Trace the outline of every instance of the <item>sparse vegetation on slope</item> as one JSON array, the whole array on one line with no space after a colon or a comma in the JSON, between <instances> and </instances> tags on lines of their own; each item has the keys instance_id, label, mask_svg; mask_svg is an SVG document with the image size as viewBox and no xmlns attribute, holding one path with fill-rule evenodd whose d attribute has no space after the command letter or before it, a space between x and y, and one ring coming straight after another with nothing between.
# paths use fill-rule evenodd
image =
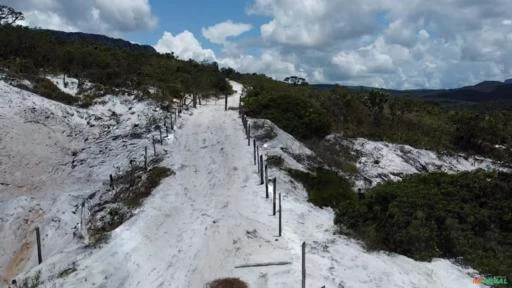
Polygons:
<instances>
[{"instance_id":1,"label":"sparse vegetation on slope","mask_svg":"<svg viewBox=\"0 0 512 288\"><path fill-rule=\"evenodd\" d=\"M247 96L243 102L244 109L249 116L269 119L284 130L301 139L321 138L330 133L342 133L346 137L361 137L374 140L410 145L414 147L438 151L462 152L481 155L498 160L512 162L512 125L508 125L512 120L512 111L493 106L488 109L481 109L477 106L455 105L446 107L433 103L428 103L405 97L393 97L378 91L358 92L338 86L331 90L317 90L307 86L291 86L260 75L241 75L228 70L222 71L248 86ZM311 145L311 149L315 150L315 145Z\"/></svg>"},{"instance_id":2,"label":"sparse vegetation on slope","mask_svg":"<svg viewBox=\"0 0 512 288\"><path fill-rule=\"evenodd\" d=\"M93 41L70 40L60 37L56 37L48 31L8 25L0 25L0 67L6 68L9 73L28 77L32 77L45 73L62 73L80 79L86 79L92 82L109 87L147 91L152 87L158 91L154 94L145 93L157 100L168 100L181 97L185 94L212 95L230 93L231 87L219 70L217 63L205 63L201 64L191 60L187 61L178 60L171 54L159 54L150 50L134 50L103 45ZM63 97L54 97L56 101ZM67 98L63 101L69 102Z\"/></svg>"},{"instance_id":3,"label":"sparse vegetation on slope","mask_svg":"<svg viewBox=\"0 0 512 288\"><path fill-rule=\"evenodd\" d=\"M162 179L174 174L174 172L168 168L159 166L152 167L149 171L145 171L143 167L135 166L125 173L114 178L115 187L112 198L109 198L95 205L91 212L91 216L87 228L89 236L89 242L93 245L107 239L108 235L107 233L114 230L127 220L133 215L132 210L140 206L142 203L160 183Z\"/></svg>"}]
</instances>

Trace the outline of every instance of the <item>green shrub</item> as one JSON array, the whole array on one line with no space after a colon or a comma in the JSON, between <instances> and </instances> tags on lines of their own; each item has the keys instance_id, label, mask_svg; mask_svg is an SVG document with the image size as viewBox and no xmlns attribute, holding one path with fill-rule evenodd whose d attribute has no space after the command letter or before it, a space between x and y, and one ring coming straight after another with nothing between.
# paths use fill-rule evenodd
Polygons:
<instances>
[{"instance_id":1,"label":"green shrub","mask_svg":"<svg viewBox=\"0 0 512 288\"><path fill-rule=\"evenodd\" d=\"M322 137L326 135L330 132L331 125L329 116L314 99L308 97L292 90L290 91L285 90L280 92L253 89L249 91L248 95L243 100L244 109L248 116L267 119L273 122L282 129L298 138L305 139L316 137Z\"/></svg>"},{"instance_id":2,"label":"green shrub","mask_svg":"<svg viewBox=\"0 0 512 288\"><path fill-rule=\"evenodd\" d=\"M338 175L334 172L323 168L317 168L313 174L311 173L290 169L286 169L287 173L293 178L303 184L308 194L308 200L317 206L322 207L329 207L336 208L345 203L351 203L355 201L355 194L352 189L349 181L343 177Z\"/></svg>"},{"instance_id":3,"label":"green shrub","mask_svg":"<svg viewBox=\"0 0 512 288\"><path fill-rule=\"evenodd\" d=\"M142 178L140 182L134 187L127 187L126 193L121 193L121 195L126 195L127 199L123 199L129 207L137 207L141 205L143 200L148 197L151 193L160 183L163 179L175 173L172 170L166 167L156 166L149 170L145 178Z\"/></svg>"},{"instance_id":4,"label":"green shrub","mask_svg":"<svg viewBox=\"0 0 512 288\"><path fill-rule=\"evenodd\" d=\"M23 280L19 285L20 288L35 288L40 287L43 283L44 285L44 281L41 280L41 271L39 270L32 276L30 276L24 279Z\"/></svg>"},{"instance_id":5,"label":"green shrub","mask_svg":"<svg viewBox=\"0 0 512 288\"><path fill-rule=\"evenodd\" d=\"M435 257L455 258L462 257L464 262L484 273L511 276L512 266L512 175L505 173L487 173L482 171L452 175L441 173L413 176L400 182L392 182L381 184L365 193L365 198L350 205L343 204L337 209L336 223L361 239L372 249L381 249L398 253L420 260L428 261Z\"/></svg>"},{"instance_id":6,"label":"green shrub","mask_svg":"<svg viewBox=\"0 0 512 288\"><path fill-rule=\"evenodd\" d=\"M61 91L58 87L49 80L45 78L37 77L32 80L33 87L30 91L46 98L68 105L72 105L78 103L78 98Z\"/></svg>"},{"instance_id":7,"label":"green shrub","mask_svg":"<svg viewBox=\"0 0 512 288\"><path fill-rule=\"evenodd\" d=\"M284 162L284 160L281 156L277 155L271 155L267 157L266 162L267 163L269 167L278 167L278 168L283 166Z\"/></svg>"}]
</instances>

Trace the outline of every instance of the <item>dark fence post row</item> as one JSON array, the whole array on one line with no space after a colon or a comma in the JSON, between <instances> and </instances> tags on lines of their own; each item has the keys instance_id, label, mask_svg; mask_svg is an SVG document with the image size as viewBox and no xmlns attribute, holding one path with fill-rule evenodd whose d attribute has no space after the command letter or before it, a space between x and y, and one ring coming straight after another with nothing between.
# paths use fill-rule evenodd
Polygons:
<instances>
[{"instance_id":1,"label":"dark fence post row","mask_svg":"<svg viewBox=\"0 0 512 288\"><path fill-rule=\"evenodd\" d=\"M282 232L283 228L282 217L283 212L282 209L282 193L279 193L278 198L277 197L277 177L274 177L270 180L268 176L268 164L264 162L263 154L264 153L260 154L259 148L256 144L256 139L253 138L253 156L254 164L257 165L260 178L260 184L265 186L265 195L267 200L269 197L269 182L272 182L272 204L273 208L272 215L274 216L276 215L277 205L279 214L278 217L278 237L282 237ZM301 264L302 288L306 288L306 242L303 242L301 246ZM250 125L247 120L246 116L240 111L243 124L248 142L248 146L250 146ZM277 199L280 202L277 203Z\"/></svg>"}]
</instances>

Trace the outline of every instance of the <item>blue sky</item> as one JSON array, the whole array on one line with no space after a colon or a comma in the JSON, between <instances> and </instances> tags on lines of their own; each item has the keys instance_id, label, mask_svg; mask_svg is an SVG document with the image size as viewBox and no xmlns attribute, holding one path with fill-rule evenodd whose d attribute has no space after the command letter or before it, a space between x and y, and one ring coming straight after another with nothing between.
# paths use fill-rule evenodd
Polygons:
<instances>
[{"instance_id":1,"label":"blue sky","mask_svg":"<svg viewBox=\"0 0 512 288\"><path fill-rule=\"evenodd\" d=\"M406 0L218 0L212 1L106 0L4 0L5 4L22 11L26 17L23 25L68 31L78 31L104 34L154 46L158 52L171 53L184 60L215 61L221 66L229 66L242 72L263 73L276 79L292 75L302 76L312 83L334 83L399 89L420 88L450 88L473 84L486 80L502 81L512 77L512 1L508 0Z\"/></svg>"},{"instance_id":2,"label":"blue sky","mask_svg":"<svg viewBox=\"0 0 512 288\"><path fill-rule=\"evenodd\" d=\"M262 26L268 18L255 15L248 16L245 12L252 3L252 1L242 0L238 1L232 0L198 1L199 0L181 1L151 1L152 10L159 20L159 24L157 28L152 31L142 31L126 33L125 36L128 40L139 43L154 45L161 37L165 30L174 34L178 34L185 30L192 32L203 45L203 47L212 49L216 52L220 52L221 46L210 42L201 34L201 29L228 20L235 22L249 23L256 27ZM259 32L257 28L252 30L240 36L241 39L252 37L258 37Z\"/></svg>"}]
</instances>

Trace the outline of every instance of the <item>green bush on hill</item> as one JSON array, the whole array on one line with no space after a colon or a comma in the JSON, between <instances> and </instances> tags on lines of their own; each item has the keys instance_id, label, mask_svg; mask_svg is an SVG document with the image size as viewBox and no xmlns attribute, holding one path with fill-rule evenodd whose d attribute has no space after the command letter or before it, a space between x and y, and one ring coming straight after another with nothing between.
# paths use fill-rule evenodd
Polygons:
<instances>
[{"instance_id":1,"label":"green bush on hill","mask_svg":"<svg viewBox=\"0 0 512 288\"><path fill-rule=\"evenodd\" d=\"M330 207L335 208L345 203L349 203L356 200L355 194L352 190L350 182L346 179L338 175L333 171L321 168L316 168L314 173L305 172L288 168L286 170L289 175L296 180L302 183L306 189L308 194L308 201L320 207Z\"/></svg>"},{"instance_id":2,"label":"green bush on hill","mask_svg":"<svg viewBox=\"0 0 512 288\"><path fill-rule=\"evenodd\" d=\"M358 92L338 86L331 90L315 90L307 86L292 86L285 83L273 80L263 75L249 74L240 74L228 69L222 69L223 73L244 84L248 89L247 97L243 101L243 108L249 116L269 119L286 131L301 139L321 138L330 133L342 133L347 137L363 137L373 140L410 145L414 147L428 149L440 152L462 152L481 155L502 161L512 162L512 123L512 111L496 106L485 106L489 109L482 109L478 106L460 105L444 106L438 103L425 102L412 98L387 95L379 91Z\"/></svg>"},{"instance_id":3,"label":"green bush on hill","mask_svg":"<svg viewBox=\"0 0 512 288\"><path fill-rule=\"evenodd\" d=\"M329 117L317 102L308 95L308 89L298 87L292 88L283 83L275 82L261 82L250 88L246 96L243 101L243 109L248 116L269 119L284 130L299 138L304 139L315 137L322 137L328 134L331 128L331 122Z\"/></svg>"},{"instance_id":4,"label":"green bush on hill","mask_svg":"<svg viewBox=\"0 0 512 288\"><path fill-rule=\"evenodd\" d=\"M336 223L365 242L369 248L395 252L420 260L428 261L435 257L456 258L461 256L464 262L484 273L512 276L512 175L505 173L489 173L481 171L452 175L441 173L413 176L400 182L392 182L380 184L365 194L365 199L358 201L346 201L337 208Z\"/></svg>"},{"instance_id":5,"label":"green bush on hill","mask_svg":"<svg viewBox=\"0 0 512 288\"><path fill-rule=\"evenodd\" d=\"M512 279L512 174L501 172L490 172L480 171L457 174L435 173L412 176L402 181L382 183L358 197L351 188L349 181L329 170L318 168L312 174L287 168L288 175L303 184L308 193L308 200L319 207L332 207L336 215L335 222L342 232L362 240L369 250L383 250L397 253L422 261L429 261L433 258L443 258L458 259L483 273L506 276Z\"/></svg>"},{"instance_id":6,"label":"green bush on hill","mask_svg":"<svg viewBox=\"0 0 512 288\"><path fill-rule=\"evenodd\" d=\"M150 87L156 88L159 92L151 97L161 101L182 97L186 93L206 96L231 93L231 87L219 69L217 63L198 63L192 60L186 61L179 60L171 54L161 54L150 51L136 51L125 48L113 47L88 41L57 39L46 31L17 26L0 25L0 67L7 68L10 73L29 77L46 73L62 73L80 79L85 79L108 87L134 89L142 91Z\"/></svg>"}]
</instances>

